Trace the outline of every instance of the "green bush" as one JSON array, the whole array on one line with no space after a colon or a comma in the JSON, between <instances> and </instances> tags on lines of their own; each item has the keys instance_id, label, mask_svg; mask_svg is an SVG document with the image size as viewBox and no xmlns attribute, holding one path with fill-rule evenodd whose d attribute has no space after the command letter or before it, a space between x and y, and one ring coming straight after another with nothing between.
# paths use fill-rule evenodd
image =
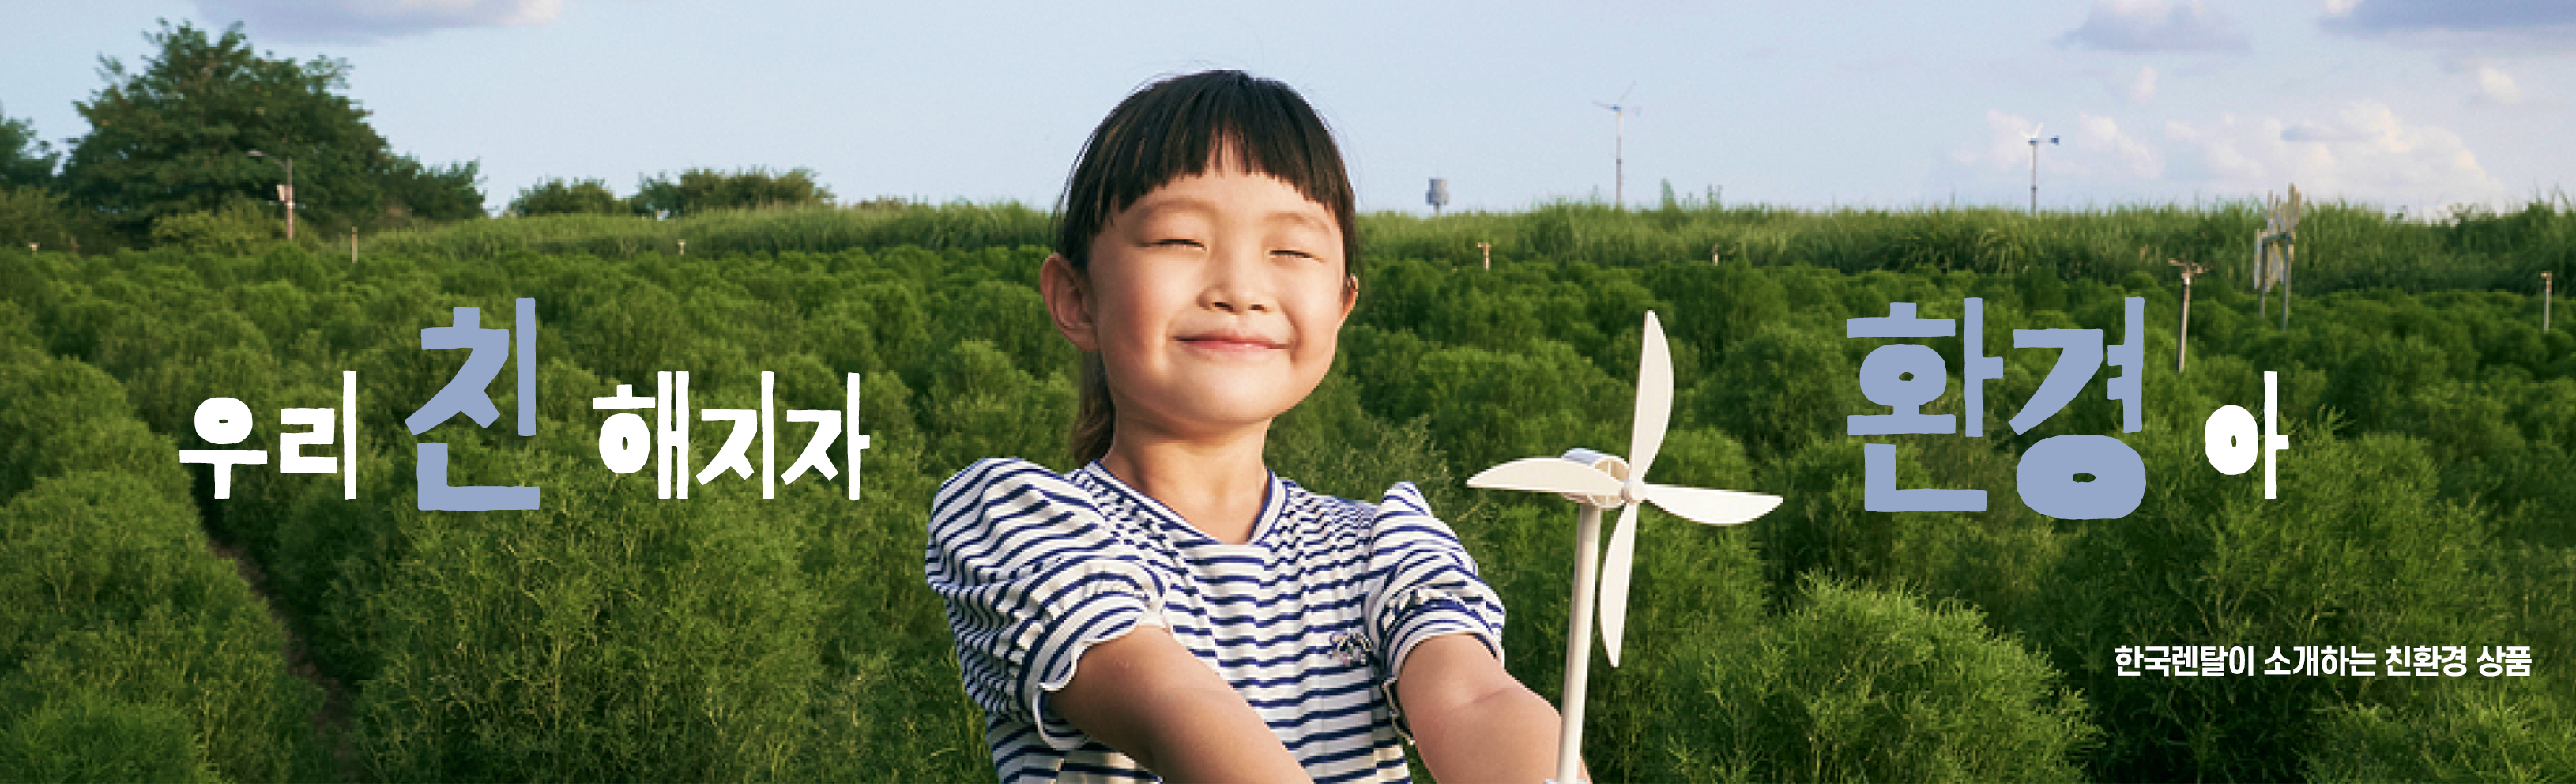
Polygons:
<instances>
[{"instance_id":1,"label":"green bush","mask_svg":"<svg viewBox=\"0 0 2576 784\"><path fill-rule=\"evenodd\" d=\"M822 674L814 645L819 599L802 577L797 551L813 530L796 506L701 491L689 501L656 501L650 476L579 469L545 452L493 452L469 443L453 446L450 471L543 478L546 509L530 512L397 512L395 525L409 535L409 554L377 591L358 602L384 663L355 700L359 747L376 777L394 780L729 780L793 778L811 734L807 706Z\"/></svg>"},{"instance_id":2,"label":"green bush","mask_svg":"<svg viewBox=\"0 0 2576 784\"><path fill-rule=\"evenodd\" d=\"M264 214L247 204L233 203L218 211L196 211L166 215L152 221L149 236L152 245L183 248L192 252L231 255L245 255L283 238L283 218Z\"/></svg>"},{"instance_id":3,"label":"green bush","mask_svg":"<svg viewBox=\"0 0 2576 784\"><path fill-rule=\"evenodd\" d=\"M0 732L0 768L11 781L52 782L130 781L135 782L219 782L193 739L194 724L180 709L164 705L136 704L84 693L27 715Z\"/></svg>"},{"instance_id":4,"label":"green bush","mask_svg":"<svg viewBox=\"0 0 2576 784\"><path fill-rule=\"evenodd\" d=\"M0 374L0 442L13 445L0 453L0 503L10 500L43 478L77 470L106 471L127 475L148 486L156 498L186 498L187 478L177 468L176 447L135 421L122 386L97 368L76 360L41 356L21 347L24 353Z\"/></svg>"},{"instance_id":5,"label":"green bush","mask_svg":"<svg viewBox=\"0 0 2576 784\"><path fill-rule=\"evenodd\" d=\"M2476 683L2440 683L2427 703L2405 711L2382 705L2336 705L2321 720L2321 741L2305 758L2308 781L2554 782L2567 780L2568 773L2576 770L2576 748L2566 741L2576 735L2576 719L2559 703L2521 678Z\"/></svg>"},{"instance_id":6,"label":"green bush","mask_svg":"<svg viewBox=\"0 0 2576 784\"><path fill-rule=\"evenodd\" d=\"M0 249L13 253L44 251L59 252L81 250L91 253L104 253L116 249L121 243L96 217L70 204L62 194L40 186L0 184Z\"/></svg>"},{"instance_id":7,"label":"green bush","mask_svg":"<svg viewBox=\"0 0 2576 784\"><path fill-rule=\"evenodd\" d=\"M98 723L137 738L131 750L103 746L83 764L113 765L124 751L129 763L156 766L202 758L221 777L239 780L297 780L317 775L320 743L309 721L322 704L321 690L289 673L284 657L286 634L229 564L211 553L184 496L170 494L163 485L120 474L82 471L46 478L0 507L0 562L14 565L0 576L0 718L22 721L19 737L33 742L69 731L62 722ZM192 739L191 753L174 757L151 745L171 714L183 722L179 737ZM92 693L119 707L65 700L68 696ZM174 460L158 473L178 474Z\"/></svg>"},{"instance_id":8,"label":"green bush","mask_svg":"<svg viewBox=\"0 0 2576 784\"><path fill-rule=\"evenodd\" d=\"M2061 686L2058 674L2043 658L1987 629L1979 612L1960 607L1927 608L1915 597L1821 582L1811 582L1793 610L1690 650L1669 672L1662 695L1670 729L1653 750L1660 759L1644 778L1701 781L2068 781L2082 776L2078 756L2099 734L2080 695Z\"/></svg>"}]
</instances>

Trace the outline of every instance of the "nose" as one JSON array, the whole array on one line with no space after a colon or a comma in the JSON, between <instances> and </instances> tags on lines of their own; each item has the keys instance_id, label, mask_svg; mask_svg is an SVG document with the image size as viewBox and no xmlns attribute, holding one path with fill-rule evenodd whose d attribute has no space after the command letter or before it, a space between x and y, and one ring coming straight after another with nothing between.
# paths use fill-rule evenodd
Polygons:
<instances>
[{"instance_id":1,"label":"nose","mask_svg":"<svg viewBox=\"0 0 2576 784\"><path fill-rule=\"evenodd\" d=\"M1206 281L1200 296L1200 306L1228 313L1241 314L1276 311L1277 305L1273 292L1267 250L1258 244L1230 243L1213 254L1206 269Z\"/></svg>"}]
</instances>

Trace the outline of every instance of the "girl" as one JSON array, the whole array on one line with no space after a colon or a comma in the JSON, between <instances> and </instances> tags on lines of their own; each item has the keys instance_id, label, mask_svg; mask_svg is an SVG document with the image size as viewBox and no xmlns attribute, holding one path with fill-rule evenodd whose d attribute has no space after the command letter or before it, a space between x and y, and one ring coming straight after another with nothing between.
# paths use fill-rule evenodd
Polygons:
<instances>
[{"instance_id":1,"label":"girl","mask_svg":"<svg viewBox=\"0 0 2576 784\"><path fill-rule=\"evenodd\" d=\"M988 716L987 737L1002 781L1095 780L1352 781L1406 778L1401 741L1412 740L1437 778L1468 781L1542 780L1554 767L1557 712L1501 668L1502 608L1451 531L1433 516L1415 486L1399 482L1375 505L1310 493L1266 470L1262 452L1269 423L1319 385L1358 292L1353 196L1333 139L1304 99L1281 83L1222 70L1168 79L1128 97L1092 133L1067 185L1055 254L1042 262L1042 293L1057 329L1084 352L1074 456L1088 465L1064 476L1020 459L984 459L947 479L932 504L926 580L945 600L967 691Z\"/></svg>"}]
</instances>

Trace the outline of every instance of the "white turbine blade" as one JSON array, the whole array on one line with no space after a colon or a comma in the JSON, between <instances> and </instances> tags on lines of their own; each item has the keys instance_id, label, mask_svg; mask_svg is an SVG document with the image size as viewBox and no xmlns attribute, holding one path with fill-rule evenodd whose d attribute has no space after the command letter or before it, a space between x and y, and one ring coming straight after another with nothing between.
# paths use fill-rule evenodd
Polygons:
<instances>
[{"instance_id":1,"label":"white turbine blade","mask_svg":"<svg viewBox=\"0 0 2576 784\"><path fill-rule=\"evenodd\" d=\"M1659 321L1651 310L1646 315L1638 380L1638 394L1628 459L1631 465L1630 476L1642 481L1660 447L1670 416L1674 382L1668 345Z\"/></svg>"},{"instance_id":2,"label":"white turbine blade","mask_svg":"<svg viewBox=\"0 0 2576 784\"><path fill-rule=\"evenodd\" d=\"M1630 504L1623 509L1610 539L1602 564L1599 590L1597 596L1600 632L1611 667L1617 667L1620 661L1622 636L1635 541L1635 529L1638 517L1638 505Z\"/></svg>"},{"instance_id":3,"label":"white turbine blade","mask_svg":"<svg viewBox=\"0 0 2576 784\"><path fill-rule=\"evenodd\" d=\"M2040 123L2029 132L2028 137L2034 140L2038 139L2045 126L2044 123Z\"/></svg>"},{"instance_id":4,"label":"white turbine blade","mask_svg":"<svg viewBox=\"0 0 2576 784\"><path fill-rule=\"evenodd\" d=\"M1624 102L1628 95L1632 93L1634 88L1638 84L1635 80L1624 90L1617 100L1619 102Z\"/></svg>"},{"instance_id":5,"label":"white turbine blade","mask_svg":"<svg viewBox=\"0 0 2576 784\"><path fill-rule=\"evenodd\" d=\"M1762 516L1782 503L1781 496L1758 493L1673 486L1649 485L1645 497L1665 511L1692 522L1708 525L1731 525L1743 523Z\"/></svg>"},{"instance_id":6,"label":"white turbine blade","mask_svg":"<svg viewBox=\"0 0 2576 784\"><path fill-rule=\"evenodd\" d=\"M1471 487L1578 495L1617 496L1620 492L1620 483L1598 469L1563 459L1550 457L1536 457L1512 461L1492 467L1470 478L1466 483Z\"/></svg>"}]
</instances>

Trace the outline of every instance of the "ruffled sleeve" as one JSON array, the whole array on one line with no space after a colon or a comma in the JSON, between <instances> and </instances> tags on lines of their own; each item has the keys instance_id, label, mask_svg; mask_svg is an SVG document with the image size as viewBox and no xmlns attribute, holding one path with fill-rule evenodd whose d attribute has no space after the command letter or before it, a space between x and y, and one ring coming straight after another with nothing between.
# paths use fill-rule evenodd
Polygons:
<instances>
[{"instance_id":1,"label":"ruffled sleeve","mask_svg":"<svg viewBox=\"0 0 2576 784\"><path fill-rule=\"evenodd\" d=\"M986 459L947 479L932 502L925 568L927 583L944 599L967 694L989 714L1032 722L1050 747L1067 751L1084 743L1080 731L1050 710L1046 697L1072 680L1080 656L1091 644L1120 637L1140 625L1160 625L1165 584L1134 547L1119 537L1088 494L1044 467L1021 460Z\"/></svg>"},{"instance_id":2,"label":"ruffled sleeve","mask_svg":"<svg viewBox=\"0 0 2576 784\"><path fill-rule=\"evenodd\" d=\"M1378 507L1373 523L1371 574L1376 587L1367 600L1367 626L1382 656L1383 689L1390 705L1396 705L1394 684L1410 651L1421 642L1444 634L1473 634L1501 661L1504 612L1501 601L1478 575L1475 565L1451 529L1434 517L1418 489L1410 482L1393 485Z\"/></svg>"}]
</instances>

